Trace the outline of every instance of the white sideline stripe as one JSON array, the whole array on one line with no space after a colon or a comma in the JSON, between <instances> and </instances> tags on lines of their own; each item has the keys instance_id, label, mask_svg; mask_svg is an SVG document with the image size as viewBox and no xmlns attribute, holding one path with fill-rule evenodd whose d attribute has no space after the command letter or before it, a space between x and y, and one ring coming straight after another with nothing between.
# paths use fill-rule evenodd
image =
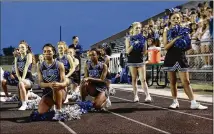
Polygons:
<instances>
[{"instance_id":1,"label":"white sideline stripe","mask_svg":"<svg viewBox=\"0 0 214 134\"><path fill-rule=\"evenodd\" d=\"M0 92L0 95L5 95L5 93L4 92ZM8 95L11 95L10 91L9 93L8 91Z\"/></svg>"},{"instance_id":2,"label":"white sideline stripe","mask_svg":"<svg viewBox=\"0 0 214 134\"><path fill-rule=\"evenodd\" d=\"M186 55L187 58L191 57L202 56L212 56L214 54L212 53L208 54L202 54L190 55Z\"/></svg>"},{"instance_id":3,"label":"white sideline stripe","mask_svg":"<svg viewBox=\"0 0 214 134\"><path fill-rule=\"evenodd\" d=\"M161 98L166 98L172 100L172 98L165 96L160 95L156 95L152 93L151 92L152 95L150 96L153 96ZM126 92L131 92L133 91L126 90L119 88L114 88L114 89ZM209 103L204 102L201 101L200 104L210 105L214 105ZM191 102L188 100L186 100L182 98L178 98L178 100L182 101ZM143 92L139 92L138 90L138 93L143 94Z\"/></svg>"},{"instance_id":4,"label":"white sideline stripe","mask_svg":"<svg viewBox=\"0 0 214 134\"><path fill-rule=\"evenodd\" d=\"M153 105L141 103L139 101L139 104L144 105L148 105L149 106L158 108L170 111L175 112L181 114L187 115L200 118L203 119L204 119L208 120L213 121L213 119L208 118L196 115L183 112L179 111L173 110L166 108L161 107ZM118 97L112 96L110 97L114 98L126 101L132 102L134 101L130 100Z\"/></svg>"},{"instance_id":5,"label":"white sideline stripe","mask_svg":"<svg viewBox=\"0 0 214 134\"><path fill-rule=\"evenodd\" d=\"M60 121L58 122L64 127L72 134L77 134L77 133L64 123Z\"/></svg>"},{"instance_id":6,"label":"white sideline stripe","mask_svg":"<svg viewBox=\"0 0 214 134\"><path fill-rule=\"evenodd\" d=\"M158 131L166 134L170 134L170 133L160 129L154 127L143 123L135 120L127 117L125 116L123 116L119 114L106 110L108 112L115 115L128 120L136 123L150 128Z\"/></svg>"}]
</instances>

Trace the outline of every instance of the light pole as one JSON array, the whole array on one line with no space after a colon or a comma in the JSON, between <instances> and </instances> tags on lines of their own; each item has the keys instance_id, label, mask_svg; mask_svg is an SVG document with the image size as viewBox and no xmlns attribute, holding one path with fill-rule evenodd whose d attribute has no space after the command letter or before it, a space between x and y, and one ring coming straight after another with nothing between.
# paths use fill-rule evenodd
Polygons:
<instances>
[{"instance_id":1,"label":"light pole","mask_svg":"<svg viewBox=\"0 0 214 134\"><path fill-rule=\"evenodd\" d=\"M62 35L62 33L61 29L62 31L61 26L60 24L60 41L62 41L62 37L61 39Z\"/></svg>"}]
</instances>

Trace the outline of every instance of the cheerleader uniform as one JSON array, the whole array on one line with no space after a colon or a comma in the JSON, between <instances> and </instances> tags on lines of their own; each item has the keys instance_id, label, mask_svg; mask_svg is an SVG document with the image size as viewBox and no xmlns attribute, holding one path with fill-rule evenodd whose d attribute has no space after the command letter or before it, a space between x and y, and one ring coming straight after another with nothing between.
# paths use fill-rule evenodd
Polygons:
<instances>
[{"instance_id":1,"label":"cheerleader uniform","mask_svg":"<svg viewBox=\"0 0 214 134\"><path fill-rule=\"evenodd\" d=\"M80 65L79 65L77 66L76 66L75 70L72 74L71 76L72 80L72 83L75 83L79 85L80 83ZM74 63L75 62L75 58L73 58ZM78 60L78 59L77 58L77 60Z\"/></svg>"},{"instance_id":2,"label":"cheerleader uniform","mask_svg":"<svg viewBox=\"0 0 214 134\"><path fill-rule=\"evenodd\" d=\"M18 86L18 83L19 81L16 75L15 71L15 67L13 64L12 68L12 72L10 73L11 72L5 71L3 77L7 82L8 85L14 86ZM11 74L14 76L14 79L11 78Z\"/></svg>"},{"instance_id":3,"label":"cheerleader uniform","mask_svg":"<svg viewBox=\"0 0 214 134\"><path fill-rule=\"evenodd\" d=\"M129 53L127 57L128 57L127 67L128 66L136 67L140 67L144 65L145 65L145 60L143 54L143 50L146 38L140 34L133 36L127 38L130 38L130 43L133 47L133 50Z\"/></svg>"},{"instance_id":4,"label":"cheerleader uniform","mask_svg":"<svg viewBox=\"0 0 214 134\"><path fill-rule=\"evenodd\" d=\"M174 45L170 48L169 48L167 52L165 57L163 70L168 71L174 71L172 72L177 71L186 72L188 71L188 67L189 67L187 59L185 54L185 50L181 50L183 49L177 47ZM169 43L172 40L171 35L171 31L173 29L169 29L167 33L167 39Z\"/></svg>"},{"instance_id":5,"label":"cheerleader uniform","mask_svg":"<svg viewBox=\"0 0 214 134\"><path fill-rule=\"evenodd\" d=\"M105 55L104 59L103 57L99 57L98 60L99 61L104 64L108 57L109 59L109 56L107 55ZM109 68L109 62L107 65L108 70L107 74L106 79L111 80L111 74Z\"/></svg>"},{"instance_id":6,"label":"cheerleader uniform","mask_svg":"<svg viewBox=\"0 0 214 134\"><path fill-rule=\"evenodd\" d=\"M61 58L58 57L56 60L57 60L62 63L63 63L65 70L65 74L66 76L69 72L70 68L70 63L69 63L67 55L65 55ZM72 83L71 76L69 78L70 82L68 83Z\"/></svg>"},{"instance_id":7,"label":"cheerleader uniform","mask_svg":"<svg viewBox=\"0 0 214 134\"><path fill-rule=\"evenodd\" d=\"M22 60L21 56L18 56L17 61L17 65L19 73L21 77L23 76L23 72L25 67L25 65L27 61L27 54ZM32 63L31 63L28 68L27 73L25 78L28 82L29 80L29 82L32 88L33 84L34 81L33 78L31 71L32 67Z\"/></svg>"},{"instance_id":8,"label":"cheerleader uniform","mask_svg":"<svg viewBox=\"0 0 214 134\"><path fill-rule=\"evenodd\" d=\"M44 83L60 82L60 76L59 61L57 61L55 60L52 65L48 66L44 60L40 65L40 71L42 75L42 79ZM53 98L53 93L52 89L48 87L49 88L44 88L43 91L43 96Z\"/></svg>"},{"instance_id":9,"label":"cheerleader uniform","mask_svg":"<svg viewBox=\"0 0 214 134\"><path fill-rule=\"evenodd\" d=\"M98 62L98 64L94 66L92 66L92 62L91 61L87 61L86 64L87 64L87 68L89 75L89 77L94 78L98 78L99 80L103 71L103 65L105 65L101 62ZM92 83L92 84L95 88L97 92L95 96L93 96L93 97L97 96L100 92L104 92L108 89L107 88L106 84L98 82L94 82L96 83Z\"/></svg>"}]
</instances>

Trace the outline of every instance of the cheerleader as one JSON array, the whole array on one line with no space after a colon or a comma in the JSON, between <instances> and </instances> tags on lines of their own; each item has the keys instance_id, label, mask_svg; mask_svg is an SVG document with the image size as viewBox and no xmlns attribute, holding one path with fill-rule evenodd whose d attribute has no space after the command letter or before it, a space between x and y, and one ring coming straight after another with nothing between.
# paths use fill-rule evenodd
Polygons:
<instances>
[{"instance_id":1,"label":"cheerleader","mask_svg":"<svg viewBox=\"0 0 214 134\"><path fill-rule=\"evenodd\" d=\"M40 66L37 67L38 77L38 81L39 85L43 90L43 95L38 107L38 112L39 114L43 114L47 112L51 109L54 104L56 105L55 115L53 118L53 120L61 120L62 110L61 112L62 105L66 98L66 89L67 83L65 77L65 69L63 63L60 62L54 59L54 55L56 54L56 51L53 45L51 44L45 44L43 47L44 62L41 63Z\"/></svg>"},{"instance_id":2,"label":"cheerleader","mask_svg":"<svg viewBox=\"0 0 214 134\"><path fill-rule=\"evenodd\" d=\"M26 41L21 41L19 45L19 53L15 54L15 69L16 75L18 79L19 82L18 85L20 97L20 99L22 103L22 106L17 110L26 110L27 106L27 102L26 102L28 99L27 95L27 91L32 88L33 84L33 79L31 71L32 65L33 63L34 65L35 60L30 47L27 43Z\"/></svg>"},{"instance_id":3,"label":"cheerleader","mask_svg":"<svg viewBox=\"0 0 214 134\"><path fill-rule=\"evenodd\" d=\"M139 78L141 82L142 87L146 96L145 101L146 102L148 103L152 101L152 99L148 91L148 86L146 82L146 68L144 59L144 55L146 52L147 48L145 41L146 39L141 33L142 26L140 22L133 22L129 30L130 36L126 37L125 42L126 47L126 51L128 59L127 66L129 66L129 69L131 73L132 79L132 84L134 92L134 102L138 102L139 101L137 85L137 76L139 73Z\"/></svg>"},{"instance_id":4,"label":"cheerleader","mask_svg":"<svg viewBox=\"0 0 214 134\"><path fill-rule=\"evenodd\" d=\"M73 83L72 82L71 76L75 70L74 65L74 63L71 57L71 56L66 54L67 52L67 48L68 50L66 43L64 41L60 41L59 43L58 41L58 51L59 57L58 55L57 60L61 62L61 64L62 62L65 68L65 74L67 86L68 86Z\"/></svg>"},{"instance_id":5,"label":"cheerleader","mask_svg":"<svg viewBox=\"0 0 214 134\"><path fill-rule=\"evenodd\" d=\"M19 82L15 72L15 67L13 64L12 68L12 72L4 71L1 67L1 71L0 71L2 76L1 77L1 85L6 97L5 101L16 101L12 98L14 97L10 98L8 92L7 85L14 86L18 86L18 82Z\"/></svg>"},{"instance_id":6,"label":"cheerleader","mask_svg":"<svg viewBox=\"0 0 214 134\"><path fill-rule=\"evenodd\" d=\"M71 76L72 80L72 84L71 85L74 92L78 92L78 89L77 88L80 83L80 76L79 75L80 73L79 60L75 57L76 55L74 48L69 48L68 51L68 53L71 57L73 61L75 70L72 74Z\"/></svg>"},{"instance_id":7,"label":"cheerleader","mask_svg":"<svg viewBox=\"0 0 214 134\"><path fill-rule=\"evenodd\" d=\"M94 97L94 103L93 101L94 108L99 109L107 107L109 107L110 103L108 98L107 89L108 88L106 82L107 69L107 65L103 63L98 61L98 56L96 51L94 50L90 50L89 53L90 60L87 61L84 67L84 78L81 83L80 85L80 89L81 97L82 101L85 101L86 97L86 96L90 95L90 96Z\"/></svg>"},{"instance_id":8,"label":"cheerleader","mask_svg":"<svg viewBox=\"0 0 214 134\"><path fill-rule=\"evenodd\" d=\"M105 63L107 65L108 69L107 77L108 81L107 82L109 89L109 94L113 95L117 92L114 91L116 90L112 88L110 84L111 82L111 72L109 68L110 61L110 57L112 53L112 49L111 46L106 43L105 42L102 46L101 50L100 48L101 57L100 55L101 59L100 57L101 62Z\"/></svg>"},{"instance_id":9,"label":"cheerleader","mask_svg":"<svg viewBox=\"0 0 214 134\"><path fill-rule=\"evenodd\" d=\"M177 98L177 86L176 79L177 81L176 74L177 70L184 88L184 90L188 97L191 101L191 105L190 108L193 109L207 109L208 107L201 105L197 103L194 97L192 89L190 85L189 75L188 70L188 66L187 59L185 55L185 51L190 47L191 42L188 34L183 36L177 34L177 29L189 30L184 28L183 29L180 25L181 19L181 14L178 12L173 12L175 13L170 13L170 24L169 28L165 28L163 36L163 39L164 47L167 51L165 58L164 64L164 68L168 73L170 82L170 86L173 99L173 103L168 107L174 109L179 107L179 104ZM179 32L182 33L182 31Z\"/></svg>"}]
</instances>

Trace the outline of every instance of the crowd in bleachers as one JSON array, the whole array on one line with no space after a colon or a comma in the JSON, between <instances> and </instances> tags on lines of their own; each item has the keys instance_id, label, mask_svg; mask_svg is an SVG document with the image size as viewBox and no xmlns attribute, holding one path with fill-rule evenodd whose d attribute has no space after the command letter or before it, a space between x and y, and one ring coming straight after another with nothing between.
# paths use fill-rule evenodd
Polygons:
<instances>
[{"instance_id":1,"label":"crowd in bleachers","mask_svg":"<svg viewBox=\"0 0 214 134\"><path fill-rule=\"evenodd\" d=\"M147 24L143 26L142 31L143 35L148 38L147 42L149 47L154 45L162 48L162 53L161 51L162 56L165 56L166 52L163 48L164 48L163 39L163 34L164 30L170 28L170 25L168 13L171 10L177 10L181 13L182 19L182 24L180 24L184 27L187 27L191 29L191 35L190 33L191 39L192 49L191 49L187 51L187 55L191 55L189 59L189 62L190 68L205 69L212 69L212 64L213 66L212 60L213 54L212 56L213 49L212 51L213 44L212 46L213 28L213 12L212 1L208 2L199 3L197 7L189 9L187 8L183 9L180 7L176 7L172 9L167 9L165 12L165 16L156 20L150 19Z\"/></svg>"}]
</instances>

